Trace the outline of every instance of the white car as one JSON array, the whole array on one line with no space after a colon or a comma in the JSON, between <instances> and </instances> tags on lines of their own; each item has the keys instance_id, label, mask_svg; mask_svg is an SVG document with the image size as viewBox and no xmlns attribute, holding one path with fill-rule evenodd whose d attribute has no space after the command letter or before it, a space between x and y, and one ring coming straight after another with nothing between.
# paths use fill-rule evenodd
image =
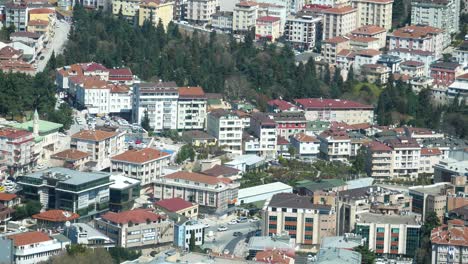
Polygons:
<instances>
[{"instance_id":1,"label":"white car","mask_svg":"<svg viewBox=\"0 0 468 264\"><path fill-rule=\"evenodd\" d=\"M232 221L228 222L228 225L233 225L237 224L237 221L235 220L230 220Z\"/></svg>"},{"instance_id":2,"label":"white car","mask_svg":"<svg viewBox=\"0 0 468 264\"><path fill-rule=\"evenodd\" d=\"M209 228L211 226L209 224L205 223L204 224L204 228Z\"/></svg>"},{"instance_id":3,"label":"white car","mask_svg":"<svg viewBox=\"0 0 468 264\"><path fill-rule=\"evenodd\" d=\"M229 229L225 226L221 226L217 228L218 233L219 232L223 232L228 230Z\"/></svg>"}]
</instances>

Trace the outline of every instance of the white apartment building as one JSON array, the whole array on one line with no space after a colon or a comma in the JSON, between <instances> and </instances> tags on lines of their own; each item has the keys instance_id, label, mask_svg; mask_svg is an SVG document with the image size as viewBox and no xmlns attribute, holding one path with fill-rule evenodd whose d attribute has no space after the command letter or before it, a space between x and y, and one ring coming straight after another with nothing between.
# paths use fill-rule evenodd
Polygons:
<instances>
[{"instance_id":1,"label":"white apartment building","mask_svg":"<svg viewBox=\"0 0 468 264\"><path fill-rule=\"evenodd\" d=\"M216 29L229 32L232 31L233 27L233 12L223 11L218 11L218 12L212 15L212 17L211 26Z\"/></svg>"},{"instance_id":2,"label":"white apartment building","mask_svg":"<svg viewBox=\"0 0 468 264\"><path fill-rule=\"evenodd\" d=\"M459 76L458 76L453 83L448 86L447 93L447 97L450 101L451 100L455 99L458 94L460 96L460 100L465 100L465 103L468 102L468 74L464 74Z\"/></svg>"},{"instance_id":3,"label":"white apartment building","mask_svg":"<svg viewBox=\"0 0 468 264\"><path fill-rule=\"evenodd\" d=\"M369 249L378 254L387 255L406 255L414 253L418 249L420 248L420 240L421 216L416 214L398 215L386 215L374 213L361 213L356 216L356 233L366 239Z\"/></svg>"},{"instance_id":4,"label":"white apartment building","mask_svg":"<svg viewBox=\"0 0 468 264\"><path fill-rule=\"evenodd\" d=\"M344 6L340 7L335 7L323 10L323 40L339 36L343 36L349 33L357 28L358 10L350 6Z\"/></svg>"},{"instance_id":5,"label":"white apartment building","mask_svg":"<svg viewBox=\"0 0 468 264\"><path fill-rule=\"evenodd\" d=\"M392 12L393 0L352 0L352 6L358 9L357 25L360 26L369 25L373 25L385 28L386 30L390 30L392 26Z\"/></svg>"},{"instance_id":6,"label":"white apartment building","mask_svg":"<svg viewBox=\"0 0 468 264\"><path fill-rule=\"evenodd\" d=\"M302 10L305 4L305 1L303 0L261 0L259 2L277 5L280 6L284 6L287 10L287 14L295 14Z\"/></svg>"},{"instance_id":7,"label":"white apartment building","mask_svg":"<svg viewBox=\"0 0 468 264\"><path fill-rule=\"evenodd\" d=\"M315 137L308 135L304 133L299 133L293 136L292 136L290 141L292 146L295 148L297 153L301 158L310 159L318 157L318 156L320 152L319 147L320 149L320 140L319 140Z\"/></svg>"},{"instance_id":8,"label":"white apartment building","mask_svg":"<svg viewBox=\"0 0 468 264\"><path fill-rule=\"evenodd\" d=\"M124 133L116 132L111 132L100 130L83 130L71 136L70 148L89 153L91 155L90 160L95 163L93 167L96 170L102 170L106 168L110 167L111 163L110 161L110 157L124 152L125 148L124 137Z\"/></svg>"},{"instance_id":9,"label":"white apartment building","mask_svg":"<svg viewBox=\"0 0 468 264\"><path fill-rule=\"evenodd\" d=\"M208 211L212 212L221 213L227 210L229 205L235 204L238 196L238 191L240 184L233 181L227 178L218 178L202 174L183 171L179 171L162 177L155 180L154 197L161 200L179 197L187 201L197 203L201 207Z\"/></svg>"},{"instance_id":10,"label":"white apartment building","mask_svg":"<svg viewBox=\"0 0 468 264\"><path fill-rule=\"evenodd\" d=\"M141 123L146 111L150 121L150 127L155 130L158 131L166 129L177 129L178 93L178 88L175 82L160 82L153 83L142 83L136 84L134 88L133 107L133 122Z\"/></svg>"},{"instance_id":11,"label":"white apartment building","mask_svg":"<svg viewBox=\"0 0 468 264\"><path fill-rule=\"evenodd\" d=\"M304 98L302 99L295 99L295 103L305 111L305 116L308 121L329 121L344 122L348 124L373 123L374 113L372 105L365 105L354 101L335 99L309 98Z\"/></svg>"},{"instance_id":12,"label":"white apartment building","mask_svg":"<svg viewBox=\"0 0 468 264\"><path fill-rule=\"evenodd\" d=\"M277 138L277 125L272 116L260 112L252 113L250 124L250 129L253 134L258 140L258 149L255 149L257 153L263 156L272 158L276 156Z\"/></svg>"},{"instance_id":13,"label":"white apartment building","mask_svg":"<svg viewBox=\"0 0 468 264\"><path fill-rule=\"evenodd\" d=\"M2 153L0 160L0 163L7 166L9 169L13 170L13 174L19 173L23 173L28 171L34 167L38 158L34 150L35 143L33 133L28 131L9 128L0 128L0 153Z\"/></svg>"},{"instance_id":14,"label":"white apartment building","mask_svg":"<svg viewBox=\"0 0 468 264\"><path fill-rule=\"evenodd\" d=\"M279 18L280 21L279 32L280 35L283 35L287 17L288 17L288 10L285 6L269 3L259 2L258 5L258 18L267 16Z\"/></svg>"},{"instance_id":15,"label":"white apartment building","mask_svg":"<svg viewBox=\"0 0 468 264\"><path fill-rule=\"evenodd\" d=\"M460 64L464 67L468 66L468 40L465 41L453 51L453 56L459 64Z\"/></svg>"},{"instance_id":16,"label":"white apartment building","mask_svg":"<svg viewBox=\"0 0 468 264\"><path fill-rule=\"evenodd\" d=\"M185 20L187 20L196 23L206 23L211 21L211 16L216 13L216 9L218 5L218 0L188 0L186 4L186 15Z\"/></svg>"},{"instance_id":17,"label":"white apartment building","mask_svg":"<svg viewBox=\"0 0 468 264\"><path fill-rule=\"evenodd\" d=\"M249 30L256 25L256 20L258 17L258 3L251 1L241 1L235 5L233 12L233 32L244 32Z\"/></svg>"},{"instance_id":18,"label":"white apartment building","mask_svg":"<svg viewBox=\"0 0 468 264\"><path fill-rule=\"evenodd\" d=\"M261 16L263 17L259 17L256 21L255 30L255 35L256 39L260 39L265 40L271 42L275 42L281 35L280 36L281 26L280 28L281 22L279 17L265 16Z\"/></svg>"},{"instance_id":19,"label":"white apartment building","mask_svg":"<svg viewBox=\"0 0 468 264\"><path fill-rule=\"evenodd\" d=\"M200 130L205 128L205 125L207 113L207 99L203 90L201 87L181 87L178 89L179 97L177 103L178 112L177 117L177 129L185 130L200 129Z\"/></svg>"},{"instance_id":20,"label":"white apartment building","mask_svg":"<svg viewBox=\"0 0 468 264\"><path fill-rule=\"evenodd\" d=\"M439 161L444 158L443 157L442 151L437 148L421 148L419 174L434 174L434 166L439 163Z\"/></svg>"},{"instance_id":21,"label":"white apartment building","mask_svg":"<svg viewBox=\"0 0 468 264\"><path fill-rule=\"evenodd\" d=\"M380 58L381 52L377 50L371 49L366 49L355 52L355 56L354 61L353 68L356 74L360 74L362 66L368 64L376 64L379 58Z\"/></svg>"},{"instance_id":22,"label":"white apartment building","mask_svg":"<svg viewBox=\"0 0 468 264\"><path fill-rule=\"evenodd\" d=\"M460 1L461 0L428 1L427 0L411 0L411 25L426 25L440 29L444 29L446 33L451 34L459 32Z\"/></svg>"},{"instance_id":23,"label":"white apartment building","mask_svg":"<svg viewBox=\"0 0 468 264\"><path fill-rule=\"evenodd\" d=\"M284 33L285 39L292 44L294 48L307 51L315 48L317 38L316 34L318 25L323 19L319 17L306 16L304 15L302 16L293 17L291 16L287 18Z\"/></svg>"},{"instance_id":24,"label":"white apartment building","mask_svg":"<svg viewBox=\"0 0 468 264\"><path fill-rule=\"evenodd\" d=\"M382 180L391 179L393 176L393 152L392 148L383 143L377 141L373 141L366 146L367 153L366 162L366 171L369 176L374 178L378 180Z\"/></svg>"},{"instance_id":25,"label":"white apartment building","mask_svg":"<svg viewBox=\"0 0 468 264\"><path fill-rule=\"evenodd\" d=\"M424 51L432 52L436 58L440 58L442 56L442 52L445 46L444 41L444 30L428 26L416 26L412 25L397 29L390 34L388 34L388 49L391 51L397 49L404 49Z\"/></svg>"},{"instance_id":26,"label":"white apartment building","mask_svg":"<svg viewBox=\"0 0 468 264\"><path fill-rule=\"evenodd\" d=\"M403 61L403 63L406 61L415 61L422 62L423 64L423 76L429 77L430 75L430 66L433 62L437 60L437 57L436 57L434 52L428 51L418 50L414 50L406 48L396 48L398 49L389 50L387 54L400 57Z\"/></svg>"},{"instance_id":27,"label":"white apartment building","mask_svg":"<svg viewBox=\"0 0 468 264\"><path fill-rule=\"evenodd\" d=\"M241 119L237 114L221 109L211 111L208 115L207 128L207 132L211 135L217 138L218 146L222 147L233 154L238 155L242 154L242 136L244 127L243 123Z\"/></svg>"},{"instance_id":28,"label":"white apartment building","mask_svg":"<svg viewBox=\"0 0 468 264\"><path fill-rule=\"evenodd\" d=\"M30 232L20 233L12 235L6 237L13 242L13 259L11 263L22 264L35 264L39 262L46 261L52 256L56 255L64 251L67 245L70 245L70 241L60 241L48 235L48 234L37 231Z\"/></svg>"},{"instance_id":29,"label":"white apartment building","mask_svg":"<svg viewBox=\"0 0 468 264\"><path fill-rule=\"evenodd\" d=\"M163 168L168 165L171 156L167 153L150 148L146 148L141 150L133 149L112 157L111 158L111 166L110 168L111 172L121 172L125 176L139 180L142 186L147 186L152 184L156 178L163 176Z\"/></svg>"},{"instance_id":30,"label":"white apartment building","mask_svg":"<svg viewBox=\"0 0 468 264\"><path fill-rule=\"evenodd\" d=\"M327 130L318 135L318 139L320 140L320 155L325 159L331 161L340 161L347 162L351 154L351 139L345 131L341 130Z\"/></svg>"},{"instance_id":31,"label":"white apartment building","mask_svg":"<svg viewBox=\"0 0 468 264\"><path fill-rule=\"evenodd\" d=\"M414 139L402 138L398 138L396 139L392 139L384 141L388 146L392 148L393 177L412 178L410 179L417 178L419 172L421 152L421 148L419 144Z\"/></svg>"}]
</instances>

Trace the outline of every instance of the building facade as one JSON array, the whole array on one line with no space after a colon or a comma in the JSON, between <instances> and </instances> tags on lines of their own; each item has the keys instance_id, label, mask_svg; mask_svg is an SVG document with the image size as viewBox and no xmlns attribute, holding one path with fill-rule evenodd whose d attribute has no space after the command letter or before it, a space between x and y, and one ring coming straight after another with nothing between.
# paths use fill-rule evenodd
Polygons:
<instances>
[{"instance_id":1,"label":"building facade","mask_svg":"<svg viewBox=\"0 0 468 264\"><path fill-rule=\"evenodd\" d=\"M242 137L244 126L242 121L238 115L235 113L220 109L211 111L208 115L207 128L208 133L216 138L219 146L232 153L238 155L242 154Z\"/></svg>"},{"instance_id":2,"label":"building facade","mask_svg":"<svg viewBox=\"0 0 468 264\"><path fill-rule=\"evenodd\" d=\"M386 29L386 30L390 30L392 26L392 12L393 0L388 0L384 1L380 0L353 0L352 3L353 7L357 8L357 22L358 26L372 25L382 27Z\"/></svg>"},{"instance_id":3,"label":"building facade","mask_svg":"<svg viewBox=\"0 0 468 264\"><path fill-rule=\"evenodd\" d=\"M460 1L461 0L434 1L420 0L412 0L411 3L411 23L414 25L426 25L446 30L447 33L452 34L459 32Z\"/></svg>"},{"instance_id":4,"label":"building facade","mask_svg":"<svg viewBox=\"0 0 468 264\"><path fill-rule=\"evenodd\" d=\"M345 6L341 7L336 7L322 10L323 16L323 40L339 36L343 36L349 33L357 28L358 9L349 6Z\"/></svg>"},{"instance_id":5,"label":"building facade","mask_svg":"<svg viewBox=\"0 0 468 264\"><path fill-rule=\"evenodd\" d=\"M308 51L314 49L316 44L317 38L321 39L322 36L317 36L318 26L320 28L321 17L316 17L308 16L304 16L290 17L287 18L284 33L286 40L292 44L294 48L301 50Z\"/></svg>"}]
</instances>

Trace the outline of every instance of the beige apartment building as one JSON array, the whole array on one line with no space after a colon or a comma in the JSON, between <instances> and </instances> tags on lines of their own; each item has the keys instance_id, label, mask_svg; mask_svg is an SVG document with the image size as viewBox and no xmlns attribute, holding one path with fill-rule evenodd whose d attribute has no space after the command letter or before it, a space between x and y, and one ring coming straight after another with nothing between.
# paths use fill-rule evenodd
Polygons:
<instances>
[{"instance_id":1,"label":"beige apartment building","mask_svg":"<svg viewBox=\"0 0 468 264\"><path fill-rule=\"evenodd\" d=\"M358 16L357 9L350 6L344 6L340 7L336 7L322 10L323 16L323 40L339 36L344 36L352 31L357 28L357 20Z\"/></svg>"},{"instance_id":2,"label":"beige apartment building","mask_svg":"<svg viewBox=\"0 0 468 264\"><path fill-rule=\"evenodd\" d=\"M186 6L186 20L191 21L197 23L207 23L211 21L211 16L216 13L216 9L218 5L218 0L188 0Z\"/></svg>"},{"instance_id":3,"label":"beige apartment building","mask_svg":"<svg viewBox=\"0 0 468 264\"><path fill-rule=\"evenodd\" d=\"M139 0L115 0L113 1L112 2L112 13L115 15L119 15L120 12L122 14L121 15L129 20L135 20L139 17L137 17L140 6L141 1Z\"/></svg>"},{"instance_id":4,"label":"beige apartment building","mask_svg":"<svg viewBox=\"0 0 468 264\"><path fill-rule=\"evenodd\" d=\"M337 36L337 37L330 38L323 41L322 46L321 54L326 63L333 64L337 63L337 56L341 51L346 49L349 50L350 46L350 42L348 38L346 37L341 36Z\"/></svg>"},{"instance_id":5,"label":"beige apartment building","mask_svg":"<svg viewBox=\"0 0 468 264\"><path fill-rule=\"evenodd\" d=\"M138 19L138 23L141 27L145 21L152 19L151 23L155 26L157 26L160 20L166 29L168 25L174 18L174 1L159 1L143 0L139 6Z\"/></svg>"},{"instance_id":6,"label":"beige apartment building","mask_svg":"<svg viewBox=\"0 0 468 264\"><path fill-rule=\"evenodd\" d=\"M256 39L263 39L271 42L275 42L277 38L280 38L281 22L279 17L265 16L264 17L260 17L256 20L256 24L255 31Z\"/></svg>"},{"instance_id":7,"label":"beige apartment building","mask_svg":"<svg viewBox=\"0 0 468 264\"><path fill-rule=\"evenodd\" d=\"M378 49L382 49L386 46L386 42L387 30L384 28L379 26L371 25L364 25L352 31L351 34L352 35L356 37L359 37L374 38L378 39Z\"/></svg>"},{"instance_id":8,"label":"beige apartment building","mask_svg":"<svg viewBox=\"0 0 468 264\"><path fill-rule=\"evenodd\" d=\"M95 228L107 236L115 241L117 246L127 248L132 248L155 247L162 244L172 243L174 232L174 223L168 219L165 216L154 213L147 209L133 209L135 210L121 212L119 213L109 212L101 216L101 218L95 219L94 224Z\"/></svg>"},{"instance_id":9,"label":"beige apartment building","mask_svg":"<svg viewBox=\"0 0 468 264\"><path fill-rule=\"evenodd\" d=\"M332 209L332 206L323 204L314 204L311 197L288 193L281 193L275 195L266 201L263 209L264 213L264 222L263 235L271 236L278 234L289 233L290 238L294 239L296 244L311 247L313 251L317 251L320 247L320 242L323 237L332 236L336 236L336 215Z\"/></svg>"},{"instance_id":10,"label":"beige apartment building","mask_svg":"<svg viewBox=\"0 0 468 264\"><path fill-rule=\"evenodd\" d=\"M112 132L101 130L83 130L71 136L70 148L89 153L91 155L90 159L94 164L87 167L92 167L96 170L102 170L106 168L110 167L110 157L118 154L124 152L125 148L124 137L124 133L116 132Z\"/></svg>"},{"instance_id":11,"label":"beige apartment building","mask_svg":"<svg viewBox=\"0 0 468 264\"><path fill-rule=\"evenodd\" d=\"M439 218L441 222L443 222L447 207L447 196L455 193L455 189L453 185L449 183L437 183L430 185L425 185L410 187L409 189L409 193L413 198L412 211L418 213L422 215L424 220L428 212L435 212Z\"/></svg>"},{"instance_id":12,"label":"beige apartment building","mask_svg":"<svg viewBox=\"0 0 468 264\"><path fill-rule=\"evenodd\" d=\"M360 26L369 25L373 25L385 28L387 30L391 29L392 17L392 12L393 0L353 0L352 3L353 7L357 8L357 25Z\"/></svg>"},{"instance_id":13,"label":"beige apartment building","mask_svg":"<svg viewBox=\"0 0 468 264\"><path fill-rule=\"evenodd\" d=\"M258 15L258 9L259 7L257 2L251 1L241 1L235 5L233 12L233 32L239 32L246 31L255 26Z\"/></svg>"}]
</instances>

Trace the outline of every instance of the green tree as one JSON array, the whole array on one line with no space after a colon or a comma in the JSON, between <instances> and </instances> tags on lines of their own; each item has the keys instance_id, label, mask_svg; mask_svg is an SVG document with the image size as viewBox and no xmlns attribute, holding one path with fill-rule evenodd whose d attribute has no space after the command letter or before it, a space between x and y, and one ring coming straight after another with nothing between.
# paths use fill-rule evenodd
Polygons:
<instances>
[{"instance_id":1,"label":"green tree","mask_svg":"<svg viewBox=\"0 0 468 264\"><path fill-rule=\"evenodd\" d=\"M364 170L365 172L366 163L367 153L365 149L361 147L358 151L358 152L352 163L353 168L358 175L360 175Z\"/></svg>"},{"instance_id":2,"label":"green tree","mask_svg":"<svg viewBox=\"0 0 468 264\"><path fill-rule=\"evenodd\" d=\"M141 251L134 250L120 247L114 247L109 249L109 252L115 263L121 263L125 261L132 260L134 260L138 258L142 255Z\"/></svg>"},{"instance_id":3,"label":"green tree","mask_svg":"<svg viewBox=\"0 0 468 264\"><path fill-rule=\"evenodd\" d=\"M73 123L73 110L68 104L64 103L62 103L57 110L53 110L47 114L47 120L53 122L62 124L64 126L60 129L63 131L68 130Z\"/></svg>"},{"instance_id":4,"label":"green tree","mask_svg":"<svg viewBox=\"0 0 468 264\"><path fill-rule=\"evenodd\" d=\"M370 250L368 246L357 246L359 247L355 247L353 250L360 253L362 257L362 264L371 264L375 263L376 255L373 251Z\"/></svg>"},{"instance_id":5,"label":"green tree","mask_svg":"<svg viewBox=\"0 0 468 264\"><path fill-rule=\"evenodd\" d=\"M424 223L421 227L420 240L420 248L416 250L415 255L415 262L418 264L431 263L431 241L430 239L432 230L437 227L441 225L440 220L435 212L428 212L425 219Z\"/></svg>"},{"instance_id":6,"label":"green tree","mask_svg":"<svg viewBox=\"0 0 468 264\"><path fill-rule=\"evenodd\" d=\"M180 164L188 159L193 162L195 158L195 151L192 145L189 144L182 146L177 153L175 162Z\"/></svg>"},{"instance_id":7,"label":"green tree","mask_svg":"<svg viewBox=\"0 0 468 264\"><path fill-rule=\"evenodd\" d=\"M151 129L150 124L150 120L148 115L148 111L146 110L145 109L143 118L141 122L141 127L147 131L149 132L153 130Z\"/></svg>"},{"instance_id":8,"label":"green tree","mask_svg":"<svg viewBox=\"0 0 468 264\"><path fill-rule=\"evenodd\" d=\"M290 154L291 158L294 158L296 156L297 152L297 150L294 146L290 145L288 149L288 153Z\"/></svg>"},{"instance_id":9,"label":"green tree","mask_svg":"<svg viewBox=\"0 0 468 264\"><path fill-rule=\"evenodd\" d=\"M18 220L30 217L35 214L39 213L42 207L41 203L39 201L31 200L25 200L23 204L15 206L14 220Z\"/></svg>"},{"instance_id":10,"label":"green tree","mask_svg":"<svg viewBox=\"0 0 468 264\"><path fill-rule=\"evenodd\" d=\"M196 245L195 242L196 242L195 239L195 231L193 230L189 232L191 233L191 235L189 243L189 250L192 251L194 250Z\"/></svg>"}]
</instances>

